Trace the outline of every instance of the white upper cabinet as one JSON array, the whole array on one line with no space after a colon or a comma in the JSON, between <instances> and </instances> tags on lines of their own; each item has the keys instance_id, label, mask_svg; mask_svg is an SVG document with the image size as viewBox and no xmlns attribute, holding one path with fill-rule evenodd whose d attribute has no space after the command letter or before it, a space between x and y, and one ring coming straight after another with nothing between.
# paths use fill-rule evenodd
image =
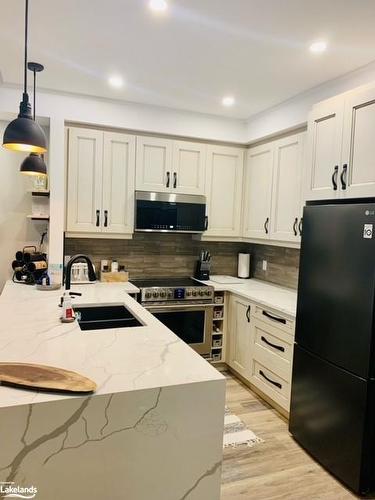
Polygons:
<instances>
[{"instance_id":1,"label":"white upper cabinet","mask_svg":"<svg viewBox=\"0 0 375 500\"><path fill-rule=\"evenodd\" d=\"M250 238L269 239L270 228L271 206L272 187L273 177L273 164L274 150L273 143L269 143L264 145L255 147L250 149L247 156L247 161L245 169L244 202L243 236Z\"/></svg>"},{"instance_id":2,"label":"white upper cabinet","mask_svg":"<svg viewBox=\"0 0 375 500\"><path fill-rule=\"evenodd\" d=\"M342 100L337 98L333 98L319 105L315 106L309 116L308 127L308 133L306 163L304 171L304 200L317 199L326 199L338 197L339 191L339 182L344 105Z\"/></svg>"},{"instance_id":3,"label":"white upper cabinet","mask_svg":"<svg viewBox=\"0 0 375 500\"><path fill-rule=\"evenodd\" d=\"M173 192L188 194L204 195L205 171L205 165L206 145L197 143L182 141L173 141L173 156L171 173L172 177L170 188Z\"/></svg>"},{"instance_id":4,"label":"white upper cabinet","mask_svg":"<svg viewBox=\"0 0 375 500\"><path fill-rule=\"evenodd\" d=\"M340 183L341 196L350 197L368 197L375 196L375 86L348 94L345 100L345 109L342 154L340 178Z\"/></svg>"},{"instance_id":5,"label":"white upper cabinet","mask_svg":"<svg viewBox=\"0 0 375 500\"><path fill-rule=\"evenodd\" d=\"M303 162L303 145L304 133L300 133L280 140L275 143L274 156L273 185L271 218L270 231L270 239L286 241L300 241L301 219L301 182Z\"/></svg>"},{"instance_id":6,"label":"white upper cabinet","mask_svg":"<svg viewBox=\"0 0 375 500\"><path fill-rule=\"evenodd\" d=\"M73 233L107 233L120 235L133 233L134 207L135 151L135 137L123 134L71 127L68 131L68 171L67 214L67 231Z\"/></svg>"},{"instance_id":7,"label":"white upper cabinet","mask_svg":"<svg viewBox=\"0 0 375 500\"><path fill-rule=\"evenodd\" d=\"M186 194L195 194L200 195L204 194L205 170L205 161L206 145L204 144L182 141L175 141L168 139L138 136L137 141L136 170L136 189L144 191L167 192Z\"/></svg>"},{"instance_id":8,"label":"white upper cabinet","mask_svg":"<svg viewBox=\"0 0 375 500\"><path fill-rule=\"evenodd\" d=\"M108 133L104 133L103 180L102 214L102 228L104 232L111 233L133 233L134 218L135 162L135 136L118 133Z\"/></svg>"},{"instance_id":9,"label":"white upper cabinet","mask_svg":"<svg viewBox=\"0 0 375 500\"><path fill-rule=\"evenodd\" d=\"M242 190L244 155L244 150L239 148L226 147L222 146L208 146L207 151L206 176L206 186L208 229L204 234L208 236L237 237L241 236L241 212Z\"/></svg>"},{"instance_id":10,"label":"white upper cabinet","mask_svg":"<svg viewBox=\"0 0 375 500\"><path fill-rule=\"evenodd\" d=\"M102 180L103 142L103 132L89 129L73 128L69 128L68 151L68 180L67 187L68 191L67 206L67 230L75 232L101 232Z\"/></svg>"},{"instance_id":11,"label":"white upper cabinet","mask_svg":"<svg viewBox=\"0 0 375 500\"><path fill-rule=\"evenodd\" d=\"M136 189L144 191L169 192L173 184L172 159L173 141L168 139L138 136L137 141L136 170Z\"/></svg>"}]
</instances>

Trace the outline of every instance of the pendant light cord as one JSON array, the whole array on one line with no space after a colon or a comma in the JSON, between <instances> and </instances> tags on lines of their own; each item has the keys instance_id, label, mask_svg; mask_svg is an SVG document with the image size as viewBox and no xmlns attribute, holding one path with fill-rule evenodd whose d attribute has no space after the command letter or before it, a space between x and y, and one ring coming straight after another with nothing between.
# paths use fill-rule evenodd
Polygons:
<instances>
[{"instance_id":1,"label":"pendant light cord","mask_svg":"<svg viewBox=\"0 0 375 500\"><path fill-rule=\"evenodd\" d=\"M34 78L33 83L33 118L35 122L35 115L36 97L36 71L34 67L33 74Z\"/></svg>"},{"instance_id":2,"label":"pendant light cord","mask_svg":"<svg viewBox=\"0 0 375 500\"><path fill-rule=\"evenodd\" d=\"M28 57L27 53L28 35L28 0L25 0L25 37L24 58L24 92L26 95L27 91L27 57Z\"/></svg>"}]
</instances>

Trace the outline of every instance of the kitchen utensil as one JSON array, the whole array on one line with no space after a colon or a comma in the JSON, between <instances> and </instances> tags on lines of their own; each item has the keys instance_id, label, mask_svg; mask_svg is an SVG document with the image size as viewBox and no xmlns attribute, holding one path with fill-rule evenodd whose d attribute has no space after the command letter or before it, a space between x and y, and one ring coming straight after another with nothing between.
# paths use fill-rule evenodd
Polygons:
<instances>
[{"instance_id":1,"label":"kitchen utensil","mask_svg":"<svg viewBox=\"0 0 375 500\"><path fill-rule=\"evenodd\" d=\"M35 389L48 391L88 393L96 391L96 383L80 374L75 372L52 366L24 363L2 362L0 365L0 384L17 387L25 389Z\"/></svg>"}]
</instances>

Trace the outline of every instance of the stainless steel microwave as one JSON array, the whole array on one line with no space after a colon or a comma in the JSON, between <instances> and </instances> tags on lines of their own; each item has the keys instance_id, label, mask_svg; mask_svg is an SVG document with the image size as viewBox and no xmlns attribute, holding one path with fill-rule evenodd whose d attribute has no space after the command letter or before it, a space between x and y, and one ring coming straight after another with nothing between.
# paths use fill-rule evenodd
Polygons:
<instances>
[{"instance_id":1,"label":"stainless steel microwave","mask_svg":"<svg viewBox=\"0 0 375 500\"><path fill-rule=\"evenodd\" d=\"M188 195L169 193L163 193L136 191L135 224L135 231L146 232L172 232L195 233L202 233L207 229L206 204L206 197L197 195Z\"/></svg>"}]
</instances>

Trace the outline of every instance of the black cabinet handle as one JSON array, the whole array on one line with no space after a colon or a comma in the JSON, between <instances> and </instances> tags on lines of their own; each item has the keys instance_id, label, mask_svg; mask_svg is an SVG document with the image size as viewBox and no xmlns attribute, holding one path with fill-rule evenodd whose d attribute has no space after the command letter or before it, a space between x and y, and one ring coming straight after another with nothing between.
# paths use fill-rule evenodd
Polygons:
<instances>
[{"instance_id":1,"label":"black cabinet handle","mask_svg":"<svg viewBox=\"0 0 375 500\"><path fill-rule=\"evenodd\" d=\"M106 210L104 210L104 227L107 227L108 225L108 211Z\"/></svg>"},{"instance_id":2,"label":"black cabinet handle","mask_svg":"<svg viewBox=\"0 0 375 500\"><path fill-rule=\"evenodd\" d=\"M170 173L168 170L166 174L167 174L167 176L166 187L169 188L170 186Z\"/></svg>"},{"instance_id":3,"label":"black cabinet handle","mask_svg":"<svg viewBox=\"0 0 375 500\"><path fill-rule=\"evenodd\" d=\"M272 380L266 376L262 370L259 370L259 374L265 379L269 382L274 385L280 389L282 389L282 385L279 383Z\"/></svg>"},{"instance_id":4,"label":"black cabinet handle","mask_svg":"<svg viewBox=\"0 0 375 500\"><path fill-rule=\"evenodd\" d=\"M302 235L303 219L304 218L301 218L298 226L299 234L301 237Z\"/></svg>"},{"instance_id":5,"label":"black cabinet handle","mask_svg":"<svg viewBox=\"0 0 375 500\"><path fill-rule=\"evenodd\" d=\"M249 324L250 322L250 316L251 306L249 305L246 312L246 317Z\"/></svg>"},{"instance_id":6,"label":"black cabinet handle","mask_svg":"<svg viewBox=\"0 0 375 500\"><path fill-rule=\"evenodd\" d=\"M337 179L339 166L337 164L334 168L334 171L332 175L332 180L333 190L337 191Z\"/></svg>"},{"instance_id":7,"label":"black cabinet handle","mask_svg":"<svg viewBox=\"0 0 375 500\"><path fill-rule=\"evenodd\" d=\"M348 166L349 165L345 164L343 165L343 169L340 176L342 190L346 190L347 184L347 170Z\"/></svg>"},{"instance_id":8,"label":"black cabinet handle","mask_svg":"<svg viewBox=\"0 0 375 500\"><path fill-rule=\"evenodd\" d=\"M266 234L268 234L268 226L269 222L269 218L268 216L264 224L264 229Z\"/></svg>"},{"instance_id":9,"label":"black cabinet handle","mask_svg":"<svg viewBox=\"0 0 375 500\"><path fill-rule=\"evenodd\" d=\"M277 317L272 315L266 311L263 310L262 313L265 316L273 320L281 323L286 324L286 319Z\"/></svg>"},{"instance_id":10,"label":"black cabinet handle","mask_svg":"<svg viewBox=\"0 0 375 500\"><path fill-rule=\"evenodd\" d=\"M261 336L261 340L268 345L282 352L285 352L285 348L281 346L276 345L270 342L263 336Z\"/></svg>"},{"instance_id":11,"label":"black cabinet handle","mask_svg":"<svg viewBox=\"0 0 375 500\"><path fill-rule=\"evenodd\" d=\"M177 174L175 171L173 174L173 188L176 188L177 186Z\"/></svg>"},{"instance_id":12,"label":"black cabinet handle","mask_svg":"<svg viewBox=\"0 0 375 500\"><path fill-rule=\"evenodd\" d=\"M293 231L295 236L299 235L298 234L297 229L298 218L296 216L293 226Z\"/></svg>"},{"instance_id":13,"label":"black cabinet handle","mask_svg":"<svg viewBox=\"0 0 375 500\"><path fill-rule=\"evenodd\" d=\"M96 227L99 227L100 223L100 210L96 210Z\"/></svg>"},{"instance_id":14,"label":"black cabinet handle","mask_svg":"<svg viewBox=\"0 0 375 500\"><path fill-rule=\"evenodd\" d=\"M208 228L208 216L205 216L205 218L204 229L207 230Z\"/></svg>"}]
</instances>

